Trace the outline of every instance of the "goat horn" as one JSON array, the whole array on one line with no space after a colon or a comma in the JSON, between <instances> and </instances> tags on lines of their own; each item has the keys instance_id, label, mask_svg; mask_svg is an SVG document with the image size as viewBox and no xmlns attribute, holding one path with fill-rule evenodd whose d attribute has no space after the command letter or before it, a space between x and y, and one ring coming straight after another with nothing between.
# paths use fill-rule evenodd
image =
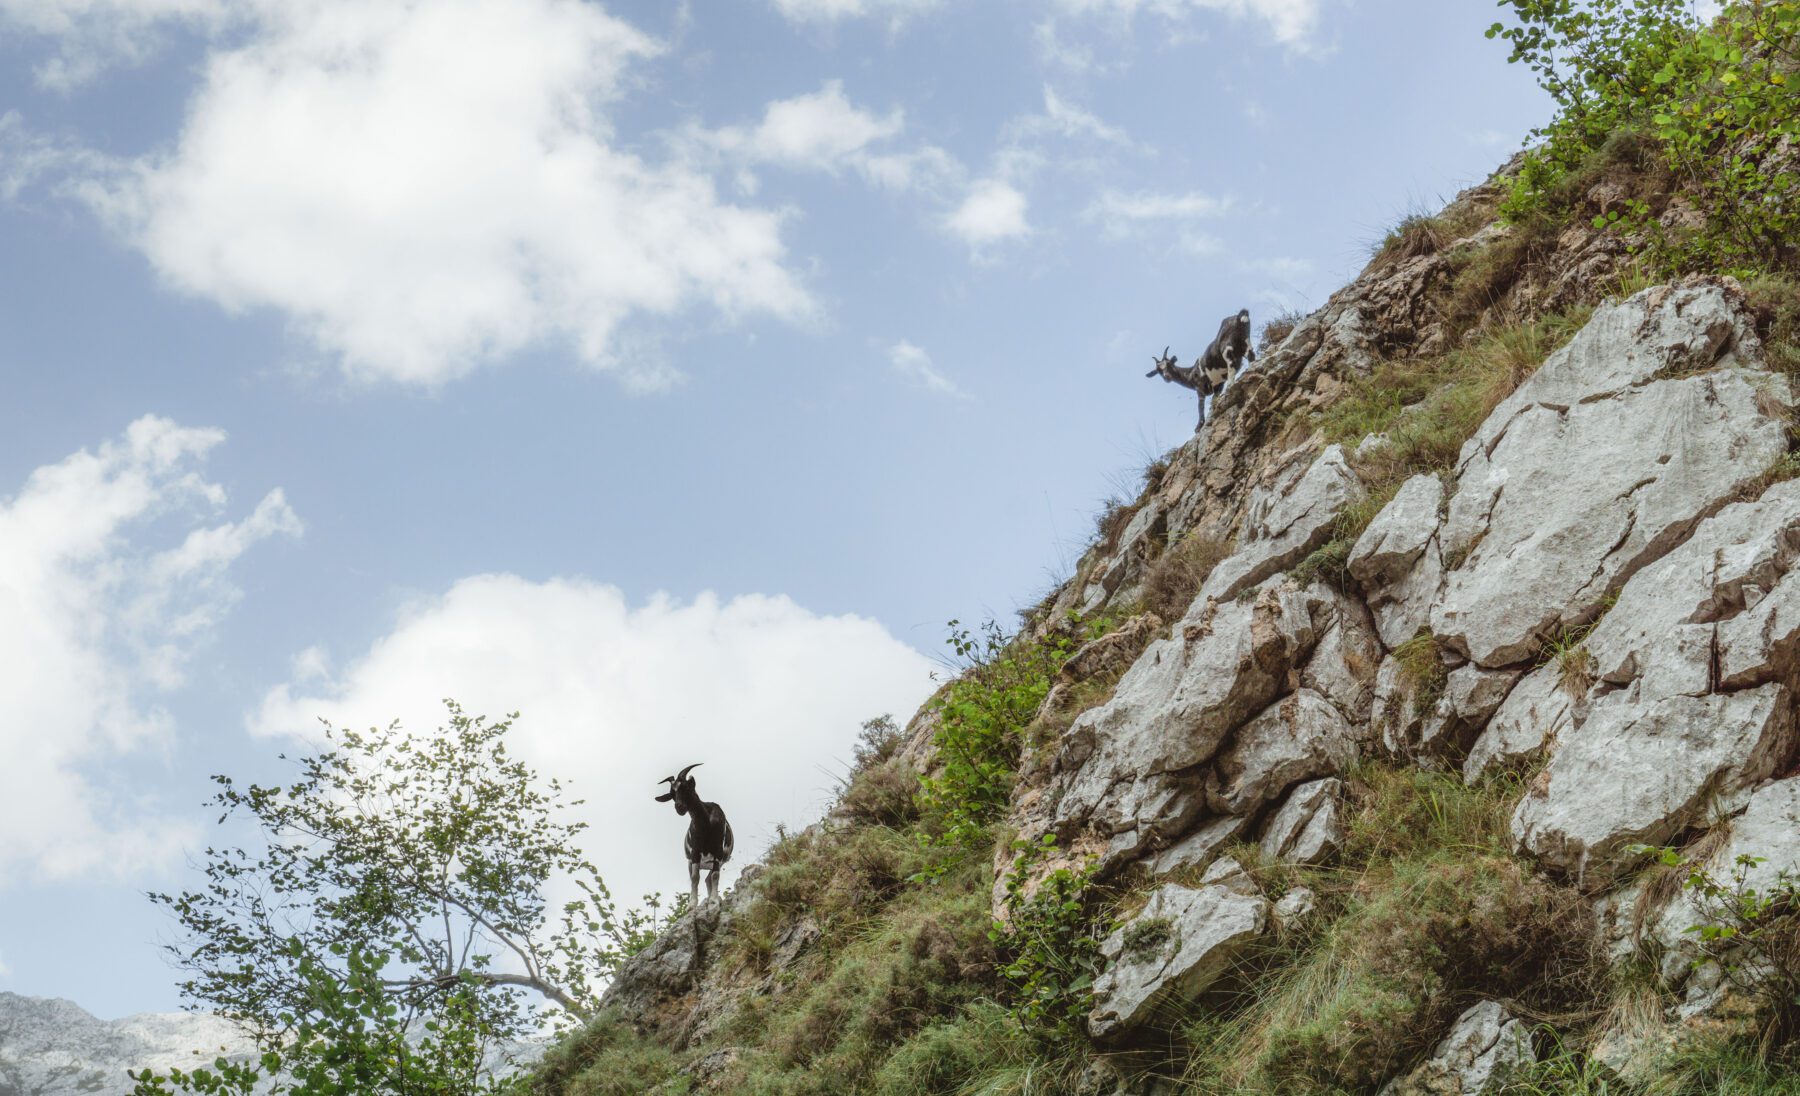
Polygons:
<instances>
[{"instance_id":1,"label":"goat horn","mask_svg":"<svg viewBox=\"0 0 1800 1096\"><path fill-rule=\"evenodd\" d=\"M686 778L691 769L698 767L704 763L695 763L684 768L674 780L678 782Z\"/></svg>"},{"instance_id":2,"label":"goat horn","mask_svg":"<svg viewBox=\"0 0 1800 1096\"><path fill-rule=\"evenodd\" d=\"M670 776L672 777L666 777L659 781L659 783L671 784L675 781L676 777Z\"/></svg>"}]
</instances>

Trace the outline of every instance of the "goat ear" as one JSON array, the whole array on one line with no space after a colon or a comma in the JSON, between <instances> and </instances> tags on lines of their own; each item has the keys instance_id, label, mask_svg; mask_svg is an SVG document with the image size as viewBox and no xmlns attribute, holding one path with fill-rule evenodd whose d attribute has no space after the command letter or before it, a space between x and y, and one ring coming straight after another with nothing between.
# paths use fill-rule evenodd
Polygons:
<instances>
[{"instance_id":1,"label":"goat ear","mask_svg":"<svg viewBox=\"0 0 1800 1096\"><path fill-rule=\"evenodd\" d=\"M662 802L670 801L673 797L674 791L669 792L655 797L655 801Z\"/></svg>"}]
</instances>

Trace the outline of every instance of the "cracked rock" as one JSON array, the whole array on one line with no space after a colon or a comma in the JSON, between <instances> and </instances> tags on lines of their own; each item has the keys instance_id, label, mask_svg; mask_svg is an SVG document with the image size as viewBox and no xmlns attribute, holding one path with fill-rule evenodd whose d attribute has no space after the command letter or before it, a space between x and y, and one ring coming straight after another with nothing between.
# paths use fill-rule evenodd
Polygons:
<instances>
[{"instance_id":1,"label":"cracked rock","mask_svg":"<svg viewBox=\"0 0 1800 1096\"><path fill-rule=\"evenodd\" d=\"M1094 984L1095 1006L1088 1018L1089 1034L1102 1040L1156 1023L1161 1010L1198 996L1227 970L1247 945L1266 931L1271 905L1236 861L1222 860L1213 865L1196 889L1172 883L1157 888L1142 911L1110 935L1101 945L1106 968ZM1165 1019L1173 1021L1178 1015L1172 1011Z\"/></svg>"},{"instance_id":2,"label":"cracked rock","mask_svg":"<svg viewBox=\"0 0 1800 1096\"><path fill-rule=\"evenodd\" d=\"M1385 1085L1379 1096L1482 1096L1503 1091L1510 1077L1537 1060L1527 1026L1496 1001L1485 1001L1464 1012L1430 1058L1408 1074Z\"/></svg>"},{"instance_id":3,"label":"cracked rock","mask_svg":"<svg viewBox=\"0 0 1800 1096\"><path fill-rule=\"evenodd\" d=\"M1330 777L1297 785L1267 824L1260 842L1261 853L1270 858L1305 864L1321 863L1335 853L1342 843L1344 832L1341 814L1342 780Z\"/></svg>"},{"instance_id":4,"label":"cracked rock","mask_svg":"<svg viewBox=\"0 0 1800 1096\"><path fill-rule=\"evenodd\" d=\"M1450 569L1441 598L1431 611L1431 628L1443 641L1484 667L1496 668L1530 659L1545 634L1589 620L1616 585L1681 541L1699 520L1785 453L1791 395L1786 378L1761 370L1761 350L1738 291L1714 280L1646 290L1621 303L1602 306L1583 330L1495 409L1461 451L1457 483L1439 539Z\"/></svg>"},{"instance_id":5,"label":"cracked rock","mask_svg":"<svg viewBox=\"0 0 1800 1096\"><path fill-rule=\"evenodd\" d=\"M1203 585L1201 598L1227 599L1293 566L1330 539L1334 523L1345 507L1365 496L1364 487L1347 463L1341 446L1331 445L1296 479L1272 489L1256 489L1247 504L1236 552L1216 566Z\"/></svg>"}]
</instances>

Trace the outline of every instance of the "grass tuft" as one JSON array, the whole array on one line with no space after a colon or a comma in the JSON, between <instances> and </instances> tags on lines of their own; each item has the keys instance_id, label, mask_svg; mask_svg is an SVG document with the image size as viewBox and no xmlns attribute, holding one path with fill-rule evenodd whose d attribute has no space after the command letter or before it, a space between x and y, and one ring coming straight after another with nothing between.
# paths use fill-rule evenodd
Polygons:
<instances>
[{"instance_id":1,"label":"grass tuft","mask_svg":"<svg viewBox=\"0 0 1800 1096\"><path fill-rule=\"evenodd\" d=\"M1145 609L1169 622L1182 617L1211 572L1232 551L1229 543L1189 534L1169 546L1150 566L1144 579L1142 597Z\"/></svg>"},{"instance_id":2,"label":"grass tuft","mask_svg":"<svg viewBox=\"0 0 1800 1096\"><path fill-rule=\"evenodd\" d=\"M1444 664L1441 646L1437 637L1429 631L1423 631L1393 649L1392 654L1398 664L1404 684L1412 695L1414 710L1419 713L1428 710L1441 695L1448 675Z\"/></svg>"}]
</instances>

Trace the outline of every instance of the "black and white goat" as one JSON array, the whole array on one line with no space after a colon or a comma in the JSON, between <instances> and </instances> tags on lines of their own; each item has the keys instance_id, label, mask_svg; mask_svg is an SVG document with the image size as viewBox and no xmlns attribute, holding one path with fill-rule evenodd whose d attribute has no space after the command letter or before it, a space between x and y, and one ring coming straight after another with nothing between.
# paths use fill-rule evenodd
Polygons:
<instances>
[{"instance_id":1,"label":"black and white goat","mask_svg":"<svg viewBox=\"0 0 1800 1096\"><path fill-rule=\"evenodd\" d=\"M673 801L677 813L690 817L684 847L690 873L690 906L697 909L699 877L703 867L707 872L708 901L716 899L721 866L730 860L734 846L732 829L722 809L715 803L702 801L697 793L695 780L689 774L698 763L681 770L677 775L665 778L662 782L671 785L669 792L654 797L660 802Z\"/></svg>"},{"instance_id":2,"label":"black and white goat","mask_svg":"<svg viewBox=\"0 0 1800 1096\"><path fill-rule=\"evenodd\" d=\"M1199 420L1196 430L1204 426L1207 419L1207 398L1222 391L1228 379L1240 371L1246 358L1253 362L1256 354L1250 344L1251 326L1248 309L1243 310L1223 320L1214 339L1191 367L1178 366L1166 346L1163 356L1153 359L1157 365L1146 376L1162 376L1164 380L1195 390L1199 398Z\"/></svg>"}]
</instances>

